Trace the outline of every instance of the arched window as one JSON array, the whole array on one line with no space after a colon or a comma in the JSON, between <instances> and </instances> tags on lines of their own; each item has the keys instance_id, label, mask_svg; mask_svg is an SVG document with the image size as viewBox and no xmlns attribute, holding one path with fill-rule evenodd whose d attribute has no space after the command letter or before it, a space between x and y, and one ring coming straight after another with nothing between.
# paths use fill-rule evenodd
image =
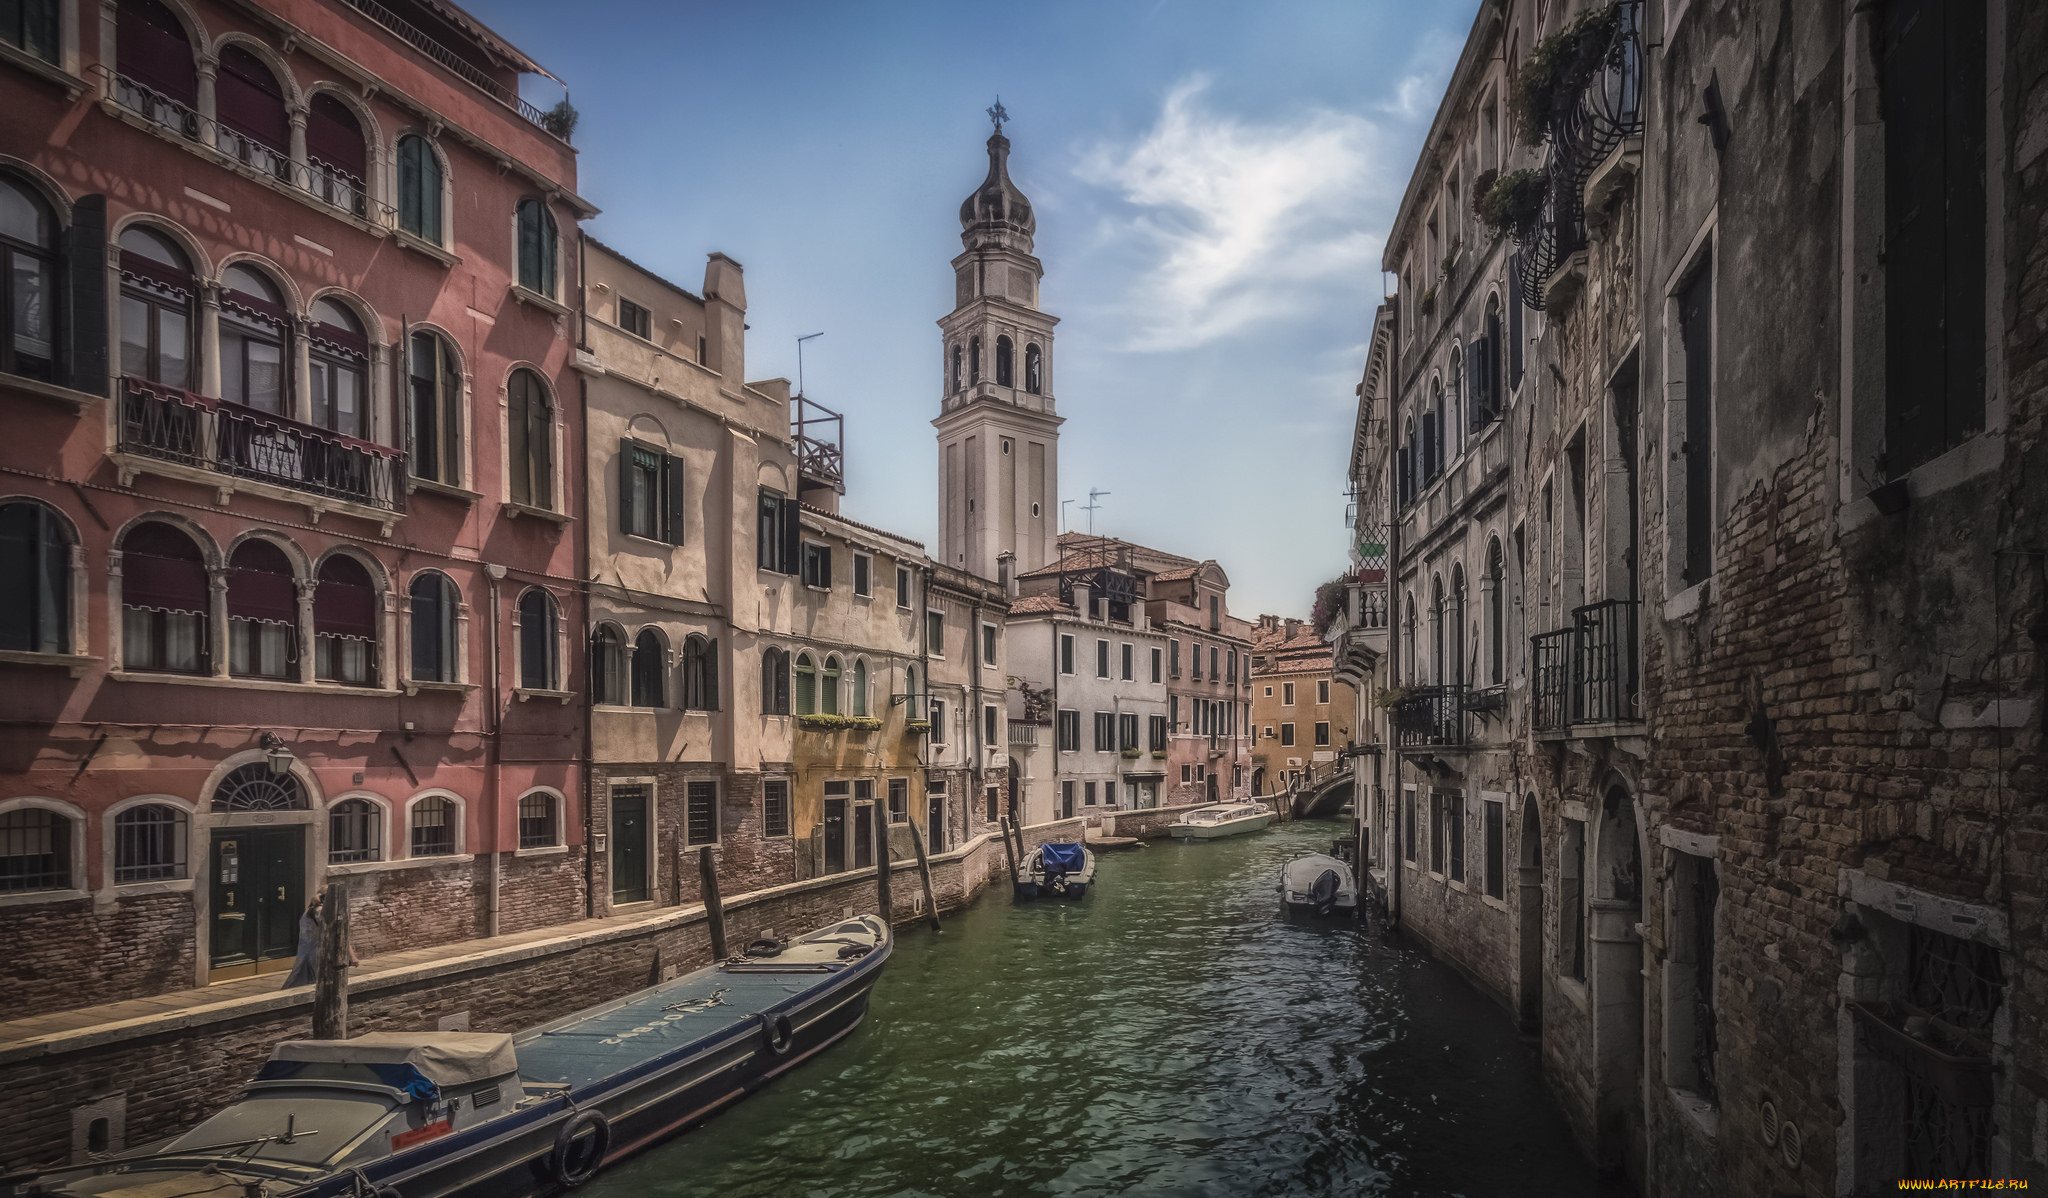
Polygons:
<instances>
[{"instance_id":1,"label":"arched window","mask_svg":"<svg viewBox=\"0 0 2048 1198\"><path fill-rule=\"evenodd\" d=\"M1027 344L1025 351L1025 390L1031 394L1041 394L1043 389L1042 366L1042 352L1036 344Z\"/></svg>"},{"instance_id":2,"label":"arched window","mask_svg":"<svg viewBox=\"0 0 2048 1198\"><path fill-rule=\"evenodd\" d=\"M763 714L788 715L790 710L789 663L787 651L771 646L763 650L761 694Z\"/></svg>"},{"instance_id":3,"label":"arched window","mask_svg":"<svg viewBox=\"0 0 2048 1198\"><path fill-rule=\"evenodd\" d=\"M171 805L150 803L129 808L114 816L114 883L119 884L184 878L187 874L187 820L185 812Z\"/></svg>"},{"instance_id":4,"label":"arched window","mask_svg":"<svg viewBox=\"0 0 2048 1198\"><path fill-rule=\"evenodd\" d=\"M71 653L71 544L67 528L54 512L38 503L18 501L0 505L0 649L38 653Z\"/></svg>"},{"instance_id":5,"label":"arched window","mask_svg":"<svg viewBox=\"0 0 2048 1198\"><path fill-rule=\"evenodd\" d=\"M357 685L376 684L377 592L365 567L353 557L337 555L330 557L319 569L314 599L315 671L317 679Z\"/></svg>"},{"instance_id":6,"label":"arched window","mask_svg":"<svg viewBox=\"0 0 2048 1198\"><path fill-rule=\"evenodd\" d=\"M1461 421L1467 417L1460 399L1465 395L1466 382L1461 347L1453 344L1448 364L1448 382L1444 412L1447 445L1446 458L1461 453L1463 438L1479 427L1475 418L1461 428Z\"/></svg>"},{"instance_id":7,"label":"arched window","mask_svg":"<svg viewBox=\"0 0 2048 1198\"><path fill-rule=\"evenodd\" d=\"M416 134L409 134L400 138L397 144L397 177L398 217L400 229L435 245L443 244L442 216L444 181L439 159L426 139Z\"/></svg>"},{"instance_id":8,"label":"arched window","mask_svg":"<svg viewBox=\"0 0 2048 1198\"><path fill-rule=\"evenodd\" d=\"M1432 481L1441 474L1445 464L1444 447L1444 400L1442 384L1439 380L1432 383L1429 405L1423 416L1423 478L1425 482Z\"/></svg>"},{"instance_id":9,"label":"arched window","mask_svg":"<svg viewBox=\"0 0 2048 1198\"><path fill-rule=\"evenodd\" d=\"M661 708L666 706L664 682L667 656L665 644L657 631L651 628L642 631L636 639L633 652L631 686L631 705L640 708Z\"/></svg>"},{"instance_id":10,"label":"arched window","mask_svg":"<svg viewBox=\"0 0 2048 1198\"><path fill-rule=\"evenodd\" d=\"M950 380L949 393L958 394L962 389L963 365L963 350L957 343L951 348Z\"/></svg>"},{"instance_id":11,"label":"arched window","mask_svg":"<svg viewBox=\"0 0 2048 1198\"><path fill-rule=\"evenodd\" d=\"M719 693L717 674L716 641L694 634L687 637L684 644L682 659L683 709L698 711L713 711L718 709Z\"/></svg>"},{"instance_id":12,"label":"arched window","mask_svg":"<svg viewBox=\"0 0 2048 1198\"><path fill-rule=\"evenodd\" d=\"M555 220L546 203L537 197L526 197L519 202L517 209L517 251L519 284L529 290L551 298L555 297L557 246L557 230Z\"/></svg>"},{"instance_id":13,"label":"arched window","mask_svg":"<svg viewBox=\"0 0 2048 1198\"><path fill-rule=\"evenodd\" d=\"M1466 647L1467 591L1466 581L1461 565L1454 565L1450 598L1449 661L1448 680L1456 685L1467 681Z\"/></svg>"},{"instance_id":14,"label":"arched window","mask_svg":"<svg viewBox=\"0 0 2048 1198\"><path fill-rule=\"evenodd\" d=\"M1489 544L1482 584L1485 628L1484 641L1487 660L1485 678L1487 684L1491 686L1503 684L1505 677L1505 619L1506 607L1503 551L1499 539L1492 539Z\"/></svg>"},{"instance_id":15,"label":"arched window","mask_svg":"<svg viewBox=\"0 0 2048 1198\"><path fill-rule=\"evenodd\" d=\"M59 0L21 0L0 10L0 41L5 41L35 57L53 64L58 63L59 43Z\"/></svg>"},{"instance_id":16,"label":"arched window","mask_svg":"<svg viewBox=\"0 0 2048 1198\"><path fill-rule=\"evenodd\" d=\"M1405 424L1396 462L1397 476L1397 502L1404 507L1413 501L1417 483L1413 460L1416 442L1414 423L1412 416Z\"/></svg>"},{"instance_id":17,"label":"arched window","mask_svg":"<svg viewBox=\"0 0 2048 1198\"><path fill-rule=\"evenodd\" d=\"M552 507L552 453L553 423L552 408L545 385L533 371L522 368L513 372L508 383L507 450L510 474L509 492L512 502L545 509Z\"/></svg>"},{"instance_id":18,"label":"arched window","mask_svg":"<svg viewBox=\"0 0 2048 1198\"><path fill-rule=\"evenodd\" d=\"M348 307L330 298L321 298L312 306L309 336L310 390L308 419L314 424L355 438L369 438L366 395L368 340L362 323Z\"/></svg>"},{"instance_id":19,"label":"arched window","mask_svg":"<svg viewBox=\"0 0 2048 1198\"><path fill-rule=\"evenodd\" d=\"M423 330L412 334L408 348L409 415L413 455L409 467L414 476L453 486L461 486L462 373L452 347L436 333Z\"/></svg>"},{"instance_id":20,"label":"arched window","mask_svg":"<svg viewBox=\"0 0 2048 1198\"><path fill-rule=\"evenodd\" d=\"M1418 644L1417 637L1417 614L1415 598L1412 593L1406 596L1403 626L1403 665L1406 676L1412 679L1420 679L1421 673L1417 659Z\"/></svg>"},{"instance_id":21,"label":"arched window","mask_svg":"<svg viewBox=\"0 0 2048 1198\"><path fill-rule=\"evenodd\" d=\"M329 809L329 865L382 860L382 810L377 804L363 798L350 798L336 803Z\"/></svg>"},{"instance_id":22,"label":"arched window","mask_svg":"<svg viewBox=\"0 0 2048 1198\"><path fill-rule=\"evenodd\" d=\"M523 796L519 802L519 849L552 847L560 843L560 824L557 814L558 803L555 796L543 791L536 791Z\"/></svg>"},{"instance_id":23,"label":"arched window","mask_svg":"<svg viewBox=\"0 0 2048 1198\"><path fill-rule=\"evenodd\" d=\"M1432 579L1430 610L1430 636L1431 678L1434 683L1440 685L1447 681L1447 671L1445 667L1446 649L1445 627L1446 605L1443 583L1440 576Z\"/></svg>"},{"instance_id":24,"label":"arched window","mask_svg":"<svg viewBox=\"0 0 2048 1198\"><path fill-rule=\"evenodd\" d=\"M181 390L191 386L192 306L196 288L189 258L167 236L145 227L131 226L119 236L122 283L120 310L121 373ZM124 410L124 442L139 434L151 449L197 452L197 413L165 412L153 419L138 410Z\"/></svg>"},{"instance_id":25,"label":"arched window","mask_svg":"<svg viewBox=\"0 0 2048 1198\"><path fill-rule=\"evenodd\" d=\"M306 142L309 190L317 197L334 206L359 217L367 216L367 145L363 130L354 112L332 93L322 92L311 97L306 120Z\"/></svg>"},{"instance_id":26,"label":"arched window","mask_svg":"<svg viewBox=\"0 0 2048 1198\"><path fill-rule=\"evenodd\" d=\"M180 20L159 0L120 0L116 21L116 99L122 105L191 139L198 136L197 104L198 92L196 62L186 29Z\"/></svg>"},{"instance_id":27,"label":"arched window","mask_svg":"<svg viewBox=\"0 0 2048 1198\"><path fill-rule=\"evenodd\" d=\"M25 807L0 813L0 894L72 889L75 885L72 875L72 838L75 833L74 820L60 812L38 807Z\"/></svg>"},{"instance_id":28,"label":"arched window","mask_svg":"<svg viewBox=\"0 0 2048 1198\"><path fill-rule=\"evenodd\" d=\"M1490 296L1486 307L1483 328L1482 352L1475 356L1475 364L1481 377L1473 381L1483 403L1483 414L1488 421L1498 417L1502 409L1505 395L1504 366L1506 355L1503 343L1501 303L1498 296Z\"/></svg>"},{"instance_id":29,"label":"arched window","mask_svg":"<svg viewBox=\"0 0 2048 1198\"><path fill-rule=\"evenodd\" d=\"M1008 387L1014 386L1012 341L1008 336L999 336L996 343L996 381L998 385Z\"/></svg>"},{"instance_id":30,"label":"arched window","mask_svg":"<svg viewBox=\"0 0 2048 1198\"><path fill-rule=\"evenodd\" d=\"M800 715L817 713L816 668L813 660L807 652L797 655L794 669L795 679L795 713Z\"/></svg>"},{"instance_id":31,"label":"arched window","mask_svg":"<svg viewBox=\"0 0 2048 1198\"><path fill-rule=\"evenodd\" d=\"M290 123L283 91L273 73L264 62L243 45L230 45L220 51L215 84L215 100L217 125L216 148L258 171L283 179L290 177Z\"/></svg>"},{"instance_id":32,"label":"arched window","mask_svg":"<svg viewBox=\"0 0 2048 1198\"><path fill-rule=\"evenodd\" d=\"M8 280L6 296L0 300L0 371L48 382L56 380L57 308L61 295L58 282L58 225L50 205L33 189L0 175L0 277Z\"/></svg>"},{"instance_id":33,"label":"arched window","mask_svg":"<svg viewBox=\"0 0 2048 1198\"><path fill-rule=\"evenodd\" d=\"M296 773L273 774L268 761L255 761L237 768L225 776L216 788L210 803L211 812L218 814L309 809L309 800Z\"/></svg>"},{"instance_id":34,"label":"arched window","mask_svg":"<svg viewBox=\"0 0 2048 1198\"><path fill-rule=\"evenodd\" d=\"M982 351L980 337L975 337L970 340L969 347L969 385L977 384L981 381L982 365Z\"/></svg>"},{"instance_id":35,"label":"arched window","mask_svg":"<svg viewBox=\"0 0 2048 1198\"><path fill-rule=\"evenodd\" d=\"M292 320L279 288L264 272L239 262L223 271L220 290L219 349L221 372L221 398L268 413L285 414L287 339Z\"/></svg>"},{"instance_id":36,"label":"arched window","mask_svg":"<svg viewBox=\"0 0 2048 1198\"><path fill-rule=\"evenodd\" d=\"M409 856L424 857L455 854L456 850L456 824L460 810L444 796L430 795L413 804L410 816Z\"/></svg>"},{"instance_id":37,"label":"arched window","mask_svg":"<svg viewBox=\"0 0 2048 1198\"><path fill-rule=\"evenodd\" d=\"M457 681L458 650L457 618L459 594L452 580L439 572L423 571L415 576L409 588L410 608L411 674L414 681L448 683Z\"/></svg>"},{"instance_id":38,"label":"arched window","mask_svg":"<svg viewBox=\"0 0 2048 1198\"><path fill-rule=\"evenodd\" d=\"M863 660L856 660L853 669L850 714L856 717L865 717L869 715L868 674L867 663Z\"/></svg>"},{"instance_id":39,"label":"arched window","mask_svg":"<svg viewBox=\"0 0 2048 1198\"><path fill-rule=\"evenodd\" d=\"M283 679L298 678L299 612L296 579L288 556L273 542L255 537L236 547L228 565L227 592L230 672L238 676Z\"/></svg>"},{"instance_id":40,"label":"arched window","mask_svg":"<svg viewBox=\"0 0 2048 1198\"><path fill-rule=\"evenodd\" d=\"M835 655L826 658L820 680L820 709L824 714L839 715L840 697L839 693L842 674L840 659Z\"/></svg>"},{"instance_id":41,"label":"arched window","mask_svg":"<svg viewBox=\"0 0 2048 1198\"><path fill-rule=\"evenodd\" d=\"M600 624L592 634L590 645L589 678L591 701L596 704L621 705L625 700L624 644L621 633L610 624Z\"/></svg>"},{"instance_id":42,"label":"arched window","mask_svg":"<svg viewBox=\"0 0 2048 1198\"><path fill-rule=\"evenodd\" d=\"M170 525L152 522L137 526L123 539L122 584L123 609L122 650L123 668L135 671L205 673L208 668L210 593L206 567L199 547L184 532Z\"/></svg>"},{"instance_id":43,"label":"arched window","mask_svg":"<svg viewBox=\"0 0 2048 1198\"><path fill-rule=\"evenodd\" d=\"M520 686L535 690L558 690L556 643L556 605L550 593L540 588L533 588L523 594L519 602L519 638Z\"/></svg>"}]
</instances>

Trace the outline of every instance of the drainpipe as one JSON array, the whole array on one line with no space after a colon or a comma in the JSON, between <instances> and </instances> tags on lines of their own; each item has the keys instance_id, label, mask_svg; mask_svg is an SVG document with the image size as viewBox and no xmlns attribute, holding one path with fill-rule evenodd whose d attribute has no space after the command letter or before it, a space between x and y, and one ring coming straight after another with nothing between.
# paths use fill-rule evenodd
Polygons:
<instances>
[{"instance_id":1,"label":"drainpipe","mask_svg":"<svg viewBox=\"0 0 2048 1198\"><path fill-rule=\"evenodd\" d=\"M592 807L594 756L593 703L579 703L582 711L582 748L579 773L580 816L584 849L583 858L585 919L595 918L594 869ZM579 511L576 538L576 560L585 565L590 559L589 493L586 479L578 489ZM591 601L591 580L586 569L578 567L579 586L587 628ZM580 409L580 428L587 431L589 410L588 377L579 373ZM579 237L579 268L582 258L582 242Z\"/></svg>"},{"instance_id":2,"label":"drainpipe","mask_svg":"<svg viewBox=\"0 0 2048 1198\"><path fill-rule=\"evenodd\" d=\"M494 937L498 935L501 871L499 848L499 817L502 708L501 704L500 583L506 575L506 568L498 564L486 564L485 571L488 579L491 609L489 669L490 679L490 713L485 742L486 755L487 841L490 857L486 927L486 937Z\"/></svg>"},{"instance_id":3,"label":"drainpipe","mask_svg":"<svg viewBox=\"0 0 2048 1198\"><path fill-rule=\"evenodd\" d=\"M986 777L986 753L989 747L984 744L984 724L981 676L982 664L982 638L981 603L978 596L970 606L969 655L971 662L971 715L977 752L972 772L975 779L973 793L963 797L963 834L971 824L971 813L975 803L981 799Z\"/></svg>"}]
</instances>

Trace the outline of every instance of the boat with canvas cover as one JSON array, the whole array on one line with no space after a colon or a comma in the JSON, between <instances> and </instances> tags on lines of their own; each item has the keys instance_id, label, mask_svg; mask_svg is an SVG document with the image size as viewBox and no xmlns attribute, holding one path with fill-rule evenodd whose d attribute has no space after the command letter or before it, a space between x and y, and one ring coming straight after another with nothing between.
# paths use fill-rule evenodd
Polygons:
<instances>
[{"instance_id":1,"label":"boat with canvas cover","mask_svg":"<svg viewBox=\"0 0 2048 1198\"><path fill-rule=\"evenodd\" d=\"M1167 831L1170 837L1185 839L1213 839L1258 831L1270 825L1277 817L1273 809L1261 803L1247 802L1219 804L1195 809L1169 825Z\"/></svg>"},{"instance_id":2,"label":"boat with canvas cover","mask_svg":"<svg viewBox=\"0 0 2048 1198\"><path fill-rule=\"evenodd\" d=\"M1355 877L1350 866L1338 858L1325 854L1310 854L1290 860L1282 867L1280 888L1283 900L1290 912L1325 916L1333 914L1354 914L1357 908L1358 895Z\"/></svg>"},{"instance_id":3,"label":"boat with canvas cover","mask_svg":"<svg viewBox=\"0 0 2048 1198\"><path fill-rule=\"evenodd\" d=\"M0 1180L0 1193L11 1198L314 1198L505 1198L558 1193L586 1182L604 1167L702 1121L850 1033L865 1015L871 990L893 946L885 921L860 915L786 943L757 940L747 954L520 1033L386 1032L333 1041L280 1043L238 1100L184 1134L149 1148L38 1176Z\"/></svg>"},{"instance_id":4,"label":"boat with canvas cover","mask_svg":"<svg viewBox=\"0 0 2048 1198\"><path fill-rule=\"evenodd\" d=\"M1055 896L1071 900L1083 899L1095 876L1096 862L1094 854L1082 844L1070 842L1049 842L1042 845L1027 858L1016 887L1016 898L1030 900L1043 896Z\"/></svg>"}]
</instances>

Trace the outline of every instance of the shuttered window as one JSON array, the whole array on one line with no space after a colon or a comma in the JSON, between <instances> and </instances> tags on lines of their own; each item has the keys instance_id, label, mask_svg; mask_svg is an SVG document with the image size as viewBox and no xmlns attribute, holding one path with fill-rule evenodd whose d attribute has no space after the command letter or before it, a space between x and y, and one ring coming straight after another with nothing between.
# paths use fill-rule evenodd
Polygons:
<instances>
[{"instance_id":1,"label":"shuttered window","mask_svg":"<svg viewBox=\"0 0 2048 1198\"><path fill-rule=\"evenodd\" d=\"M509 492L512 502L545 509L552 509L552 469L553 423L552 408L545 385L533 371L521 369L513 372L508 385L508 412L507 417Z\"/></svg>"}]
</instances>

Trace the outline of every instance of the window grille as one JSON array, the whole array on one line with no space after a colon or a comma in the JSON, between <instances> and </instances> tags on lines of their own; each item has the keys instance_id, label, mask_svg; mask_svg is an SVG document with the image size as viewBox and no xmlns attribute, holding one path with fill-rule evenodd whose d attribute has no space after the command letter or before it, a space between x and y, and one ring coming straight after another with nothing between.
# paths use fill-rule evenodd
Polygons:
<instances>
[{"instance_id":1,"label":"window grille","mask_svg":"<svg viewBox=\"0 0 2048 1198\"><path fill-rule=\"evenodd\" d=\"M0 814L0 894L70 888L70 853L71 821L58 813L44 809L28 808Z\"/></svg>"},{"instance_id":2,"label":"window grille","mask_svg":"<svg viewBox=\"0 0 2048 1198\"><path fill-rule=\"evenodd\" d=\"M692 846L713 844L718 841L717 798L717 783L706 780L691 780L686 785L686 823L687 843Z\"/></svg>"},{"instance_id":3,"label":"window grille","mask_svg":"<svg viewBox=\"0 0 2048 1198\"><path fill-rule=\"evenodd\" d=\"M536 792L522 797L519 804L519 848L528 849L554 846L558 841L555 800L551 795Z\"/></svg>"},{"instance_id":4,"label":"window grille","mask_svg":"<svg viewBox=\"0 0 2048 1198\"><path fill-rule=\"evenodd\" d=\"M431 795L415 804L411 812L410 831L411 857L422 857L454 854L455 846L452 806L446 799Z\"/></svg>"},{"instance_id":5,"label":"window grille","mask_svg":"<svg viewBox=\"0 0 2048 1198\"><path fill-rule=\"evenodd\" d=\"M329 864L340 864L381 859L381 812L377 805L365 799L347 799L335 804L329 811Z\"/></svg>"},{"instance_id":6,"label":"window grille","mask_svg":"<svg viewBox=\"0 0 2048 1198\"><path fill-rule=\"evenodd\" d=\"M764 835L771 838L791 835L788 781L783 779L768 779L763 781L763 813Z\"/></svg>"},{"instance_id":7,"label":"window grille","mask_svg":"<svg viewBox=\"0 0 2048 1198\"><path fill-rule=\"evenodd\" d=\"M305 792L295 774L272 775L268 762L258 761L239 767L225 777L217 788L211 801L211 810L216 813L292 810L306 810L310 806Z\"/></svg>"},{"instance_id":8,"label":"window grille","mask_svg":"<svg viewBox=\"0 0 2048 1198\"><path fill-rule=\"evenodd\" d=\"M125 810L115 818L115 862L114 881L118 884L185 877L187 865L185 819L182 812L163 804L149 804Z\"/></svg>"}]
</instances>

